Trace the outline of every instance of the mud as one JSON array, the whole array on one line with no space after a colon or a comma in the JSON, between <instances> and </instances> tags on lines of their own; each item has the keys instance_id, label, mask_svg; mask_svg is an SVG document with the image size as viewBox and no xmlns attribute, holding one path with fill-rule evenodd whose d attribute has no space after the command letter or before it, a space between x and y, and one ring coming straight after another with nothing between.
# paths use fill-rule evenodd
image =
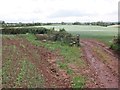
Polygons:
<instances>
[{"instance_id":1,"label":"mud","mask_svg":"<svg viewBox=\"0 0 120 90\"><path fill-rule=\"evenodd\" d=\"M112 54L112 52L108 50L107 46L104 45L106 44L103 44L100 42L93 40L85 39L87 40L81 40L82 48L84 57L86 58L87 62L89 65L90 70L93 71L95 82L96 80L96 85L99 85L96 87L109 88L118 88L118 61L117 56L116 58L113 52ZM100 54L104 54L105 58L103 58ZM101 53L98 54L98 52L99 52ZM88 85L89 87L89 84Z\"/></svg>"}]
</instances>

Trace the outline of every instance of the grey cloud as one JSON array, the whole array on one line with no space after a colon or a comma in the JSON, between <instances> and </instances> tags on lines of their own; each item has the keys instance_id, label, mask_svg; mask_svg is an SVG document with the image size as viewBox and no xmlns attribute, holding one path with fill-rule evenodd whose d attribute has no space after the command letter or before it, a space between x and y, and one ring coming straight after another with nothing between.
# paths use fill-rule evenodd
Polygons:
<instances>
[{"instance_id":1,"label":"grey cloud","mask_svg":"<svg viewBox=\"0 0 120 90\"><path fill-rule=\"evenodd\" d=\"M51 15L47 17L52 18L66 17L79 17L82 16L80 17L85 16L89 16L94 15L90 13L86 13L82 11L76 10L60 10L56 12L51 14Z\"/></svg>"}]
</instances>

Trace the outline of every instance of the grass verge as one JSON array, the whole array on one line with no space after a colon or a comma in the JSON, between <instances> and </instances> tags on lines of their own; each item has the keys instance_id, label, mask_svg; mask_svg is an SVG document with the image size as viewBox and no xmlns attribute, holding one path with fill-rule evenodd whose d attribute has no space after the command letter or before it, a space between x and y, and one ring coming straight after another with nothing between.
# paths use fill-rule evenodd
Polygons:
<instances>
[{"instance_id":1,"label":"grass verge","mask_svg":"<svg viewBox=\"0 0 120 90\"><path fill-rule=\"evenodd\" d=\"M44 42L44 43L37 40L36 41L36 37L34 35L30 34L29 33L26 37L26 39L32 43L33 44L37 46L42 46L47 48L52 51L54 51L58 50L61 55L64 56L64 60L63 61L59 60L58 61L57 63L60 68L66 70L67 73L72 77L73 74L74 76L74 78L72 78L73 83L72 87L75 88L83 88L84 86L85 80L83 76L78 76L74 75L74 71L68 67L68 64L72 63L73 65L73 63L78 66L82 67L86 65L85 64L81 59L80 56L81 58L81 53L80 48L75 46L73 47L67 45L61 42L49 42L51 41Z\"/></svg>"}]
</instances>

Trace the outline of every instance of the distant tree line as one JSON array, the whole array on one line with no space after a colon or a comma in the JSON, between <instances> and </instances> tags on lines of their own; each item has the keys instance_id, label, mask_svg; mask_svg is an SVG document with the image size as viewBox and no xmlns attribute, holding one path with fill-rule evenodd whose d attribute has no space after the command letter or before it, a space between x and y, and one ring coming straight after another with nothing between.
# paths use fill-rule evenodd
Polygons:
<instances>
[{"instance_id":1,"label":"distant tree line","mask_svg":"<svg viewBox=\"0 0 120 90\"><path fill-rule=\"evenodd\" d=\"M86 23L77 22L71 23L74 25L89 25L102 26L107 26L119 24L116 22L105 22L99 21L97 22L84 22Z\"/></svg>"},{"instance_id":2,"label":"distant tree line","mask_svg":"<svg viewBox=\"0 0 120 90\"><path fill-rule=\"evenodd\" d=\"M5 21L0 21L0 25L2 25L2 27L24 27L33 26L37 26L48 25L52 25L54 23L38 23L40 22L32 23L21 23L23 22L15 23L5 23Z\"/></svg>"},{"instance_id":3,"label":"distant tree line","mask_svg":"<svg viewBox=\"0 0 120 90\"><path fill-rule=\"evenodd\" d=\"M41 23L1 23L3 27L20 27L33 26L41 26Z\"/></svg>"},{"instance_id":4,"label":"distant tree line","mask_svg":"<svg viewBox=\"0 0 120 90\"><path fill-rule=\"evenodd\" d=\"M0 21L0 25L2 25L4 27L22 27L33 26L37 26L50 25L90 25L103 26L108 26L113 25L120 24L120 22L105 22L101 21L95 22L77 22L69 23L65 22L57 23L38 23L40 22L32 23L20 23L22 22L16 23L5 23L5 21Z\"/></svg>"}]
</instances>

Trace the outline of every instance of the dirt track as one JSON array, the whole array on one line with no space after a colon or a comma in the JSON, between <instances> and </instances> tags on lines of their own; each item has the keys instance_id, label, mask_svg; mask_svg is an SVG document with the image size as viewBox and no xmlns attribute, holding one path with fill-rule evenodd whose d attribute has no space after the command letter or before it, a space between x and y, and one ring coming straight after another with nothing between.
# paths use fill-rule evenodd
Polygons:
<instances>
[{"instance_id":1,"label":"dirt track","mask_svg":"<svg viewBox=\"0 0 120 90\"><path fill-rule=\"evenodd\" d=\"M83 39L85 40L81 40L81 43L84 57L86 60L91 71L93 75L88 77L90 78L90 77L94 79L95 80L92 80L94 84L90 83L87 84L87 87L91 88L96 87L96 88L100 87L105 88L118 88L118 59L109 49L108 51L108 47L104 44L95 40L91 40L87 39L88 40Z\"/></svg>"}]
</instances>

